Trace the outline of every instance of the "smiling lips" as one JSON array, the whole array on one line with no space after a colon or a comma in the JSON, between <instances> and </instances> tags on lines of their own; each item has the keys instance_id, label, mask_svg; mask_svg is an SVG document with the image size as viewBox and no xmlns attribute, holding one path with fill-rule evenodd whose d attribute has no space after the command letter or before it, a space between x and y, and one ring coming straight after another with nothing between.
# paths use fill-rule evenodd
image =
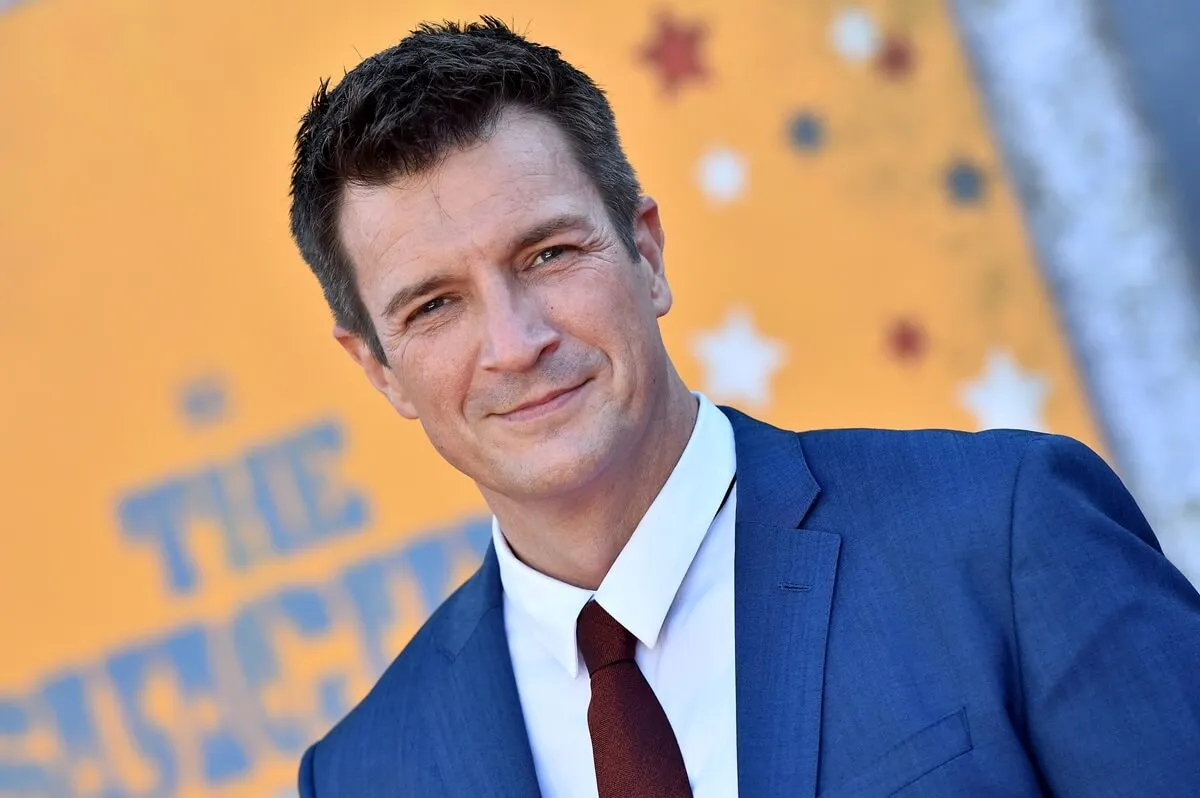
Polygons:
<instances>
[{"instance_id":1,"label":"smiling lips","mask_svg":"<svg viewBox=\"0 0 1200 798\"><path fill-rule=\"evenodd\" d=\"M510 421L523 421L532 420L552 412L569 402L588 381L571 387L550 392L534 400L524 403L509 411L496 414L500 417Z\"/></svg>"}]
</instances>

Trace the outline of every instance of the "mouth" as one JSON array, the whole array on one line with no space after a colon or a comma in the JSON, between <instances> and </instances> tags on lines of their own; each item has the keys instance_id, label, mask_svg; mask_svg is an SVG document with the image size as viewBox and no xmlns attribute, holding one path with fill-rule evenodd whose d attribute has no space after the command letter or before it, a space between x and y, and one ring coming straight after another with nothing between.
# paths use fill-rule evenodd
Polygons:
<instances>
[{"instance_id":1,"label":"mouth","mask_svg":"<svg viewBox=\"0 0 1200 798\"><path fill-rule=\"evenodd\" d=\"M536 419L556 411L570 402L590 380L590 379L571 387L552 391L503 413L495 414L499 417L512 422L528 421Z\"/></svg>"}]
</instances>

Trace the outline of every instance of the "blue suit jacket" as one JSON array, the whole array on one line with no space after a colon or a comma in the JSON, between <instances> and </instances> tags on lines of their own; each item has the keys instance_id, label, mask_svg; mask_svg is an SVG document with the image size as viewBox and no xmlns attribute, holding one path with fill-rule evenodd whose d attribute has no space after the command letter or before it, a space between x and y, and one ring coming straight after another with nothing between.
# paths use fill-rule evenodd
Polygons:
<instances>
[{"instance_id":1,"label":"blue suit jacket","mask_svg":"<svg viewBox=\"0 0 1200 798\"><path fill-rule=\"evenodd\" d=\"M1069 796L1200 796L1200 596L1162 555L1155 536L1119 480L1092 451L1071 439L1020 432L781 431L726 408L735 430L738 477L735 558L735 607L738 782L740 796L1026 796L1040 791ZM359 706L304 756L298 780L303 798L423 796L536 796L538 787L507 646L497 561L490 550L480 570L438 609Z\"/></svg>"}]
</instances>

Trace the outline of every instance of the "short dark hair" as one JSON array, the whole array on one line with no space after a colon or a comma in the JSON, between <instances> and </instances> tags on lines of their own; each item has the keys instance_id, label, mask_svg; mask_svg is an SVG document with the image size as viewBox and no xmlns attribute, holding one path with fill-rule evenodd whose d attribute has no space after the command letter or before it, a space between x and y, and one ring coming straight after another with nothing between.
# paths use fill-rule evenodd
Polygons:
<instances>
[{"instance_id":1,"label":"short dark hair","mask_svg":"<svg viewBox=\"0 0 1200 798\"><path fill-rule=\"evenodd\" d=\"M545 115L564 132L580 168L596 185L610 219L630 253L636 256L632 225L641 192L637 178L621 147L612 110L602 90L589 77L565 61L555 49L528 41L495 17L482 17L480 22L423 24L396 45L361 62L330 91L328 79L323 80L300 124L291 181L291 231L303 257L317 277L338 325L365 338L378 361L387 366L386 356L358 290L351 263L338 237L338 217L346 185L383 186L397 177L429 170L453 150L485 140L506 108L521 108Z\"/></svg>"}]
</instances>

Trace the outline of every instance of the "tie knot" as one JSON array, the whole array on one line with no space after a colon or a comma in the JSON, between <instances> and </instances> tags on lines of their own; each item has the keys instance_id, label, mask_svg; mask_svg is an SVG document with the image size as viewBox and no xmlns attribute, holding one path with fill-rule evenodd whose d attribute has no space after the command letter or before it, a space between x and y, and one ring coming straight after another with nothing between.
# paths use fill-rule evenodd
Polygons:
<instances>
[{"instance_id":1,"label":"tie knot","mask_svg":"<svg viewBox=\"0 0 1200 798\"><path fill-rule=\"evenodd\" d=\"M636 647L636 638L596 602L591 599L581 611L577 624L577 641L590 676L608 666L621 661L633 661Z\"/></svg>"}]
</instances>

